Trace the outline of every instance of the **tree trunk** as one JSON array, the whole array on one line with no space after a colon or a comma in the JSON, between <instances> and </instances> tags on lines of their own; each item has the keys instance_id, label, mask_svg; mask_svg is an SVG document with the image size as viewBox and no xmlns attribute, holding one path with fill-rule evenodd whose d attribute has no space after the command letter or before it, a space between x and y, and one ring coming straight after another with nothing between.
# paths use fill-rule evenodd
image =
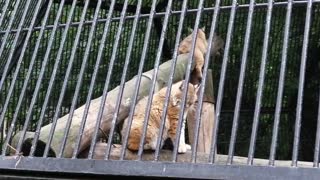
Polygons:
<instances>
[{"instance_id":1,"label":"tree trunk","mask_svg":"<svg viewBox=\"0 0 320 180\"><path fill-rule=\"evenodd\" d=\"M96 126L98 111L101 104L102 97L101 97L91 100L90 105L81 139L80 147L78 153L90 146L91 140L94 134L94 130ZM68 158L73 155L74 148L77 141L83 116L84 116L85 104L74 111L71 124L64 151L62 157ZM115 112L115 106L119 93L120 85L114 89L108 92L106 100L104 105L105 105L101 120L101 128L104 132L108 132L112 125L112 119ZM136 76L125 83L125 86L118 115L117 122L118 123L125 119L129 113L130 107L132 104L132 99L136 85L137 76ZM57 123L54 132L52 142L50 146L55 155L59 153L61 148L69 114L57 119ZM172 64L172 59L159 66L159 69L155 92L166 86L166 84L169 78L170 71ZM182 80L185 74L188 61L189 54L183 54L178 56L173 79L174 83ZM138 96L137 101L148 95L150 87L151 87L154 70L151 70L144 73L141 78L140 90ZM53 128L52 123L42 127L40 133L39 141L45 144L48 142L48 138L50 134L50 129ZM17 133L13 139L12 146L16 147L20 137L21 133ZM31 136L33 136L32 132L28 132L29 142Z\"/></svg>"},{"instance_id":2,"label":"tree trunk","mask_svg":"<svg viewBox=\"0 0 320 180\"><path fill-rule=\"evenodd\" d=\"M205 91L204 94L203 104L201 113L200 124L198 139L197 146L197 152L202 152L209 153L211 149L212 135L213 128L214 124L214 113L215 111L213 101L214 103L214 94L212 76L212 71L209 69L207 74ZM191 146L194 142L195 129L196 125L196 112L199 104L196 104L194 108L191 109L188 113L187 119L188 129L188 135Z\"/></svg>"}]
</instances>

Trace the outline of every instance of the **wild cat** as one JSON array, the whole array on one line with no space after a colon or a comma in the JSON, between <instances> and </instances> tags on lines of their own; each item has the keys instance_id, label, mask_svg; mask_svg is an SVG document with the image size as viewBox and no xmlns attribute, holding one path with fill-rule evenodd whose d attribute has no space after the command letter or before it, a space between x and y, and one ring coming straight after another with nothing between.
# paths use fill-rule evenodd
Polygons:
<instances>
[{"instance_id":1,"label":"wild cat","mask_svg":"<svg viewBox=\"0 0 320 180\"><path fill-rule=\"evenodd\" d=\"M197 34L196 41L193 58L195 62L195 66L192 72L191 73L190 82L195 85L200 84L202 80L202 70L204 63L204 57L207 52L207 48L208 46L206 37L205 32L205 27L197 29ZM179 45L178 54L183 54L191 52L192 48L193 31L192 33L182 40Z\"/></svg>"},{"instance_id":2,"label":"wild cat","mask_svg":"<svg viewBox=\"0 0 320 180\"><path fill-rule=\"evenodd\" d=\"M165 125L161 142L162 146L167 138L171 139L174 144L177 132L179 116L181 109L181 105L183 97L184 85L183 80L172 85L171 94L168 106L167 115L165 121ZM165 102L167 87L165 87L160 90L154 94L148 123L146 136L143 148L146 150L155 150L158 138L160 128L161 120L161 116L163 111L163 107ZM148 97L145 97L137 103L133 117L132 125L130 131L129 135L127 148L130 150L135 151L139 150L139 146L142 134L145 115L147 105ZM188 87L187 96L184 115L184 120L181 131L181 135L179 141L178 153L184 153L191 149L191 146L185 143L185 123L188 109L193 106L197 99L197 94L198 88L188 82ZM122 132L121 130L122 137L125 135L127 127L128 122L128 118L126 118L123 125Z\"/></svg>"}]
</instances>

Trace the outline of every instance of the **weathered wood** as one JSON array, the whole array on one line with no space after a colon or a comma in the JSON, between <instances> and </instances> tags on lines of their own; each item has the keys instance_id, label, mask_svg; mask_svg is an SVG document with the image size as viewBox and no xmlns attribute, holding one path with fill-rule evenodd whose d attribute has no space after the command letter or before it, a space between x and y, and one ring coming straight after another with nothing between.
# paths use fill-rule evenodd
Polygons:
<instances>
[{"instance_id":1,"label":"weathered wood","mask_svg":"<svg viewBox=\"0 0 320 180\"><path fill-rule=\"evenodd\" d=\"M96 125L99 108L102 102L102 97L101 97L91 100L89 110L87 116L83 133L81 137L81 141L79 151L81 151L90 145ZM84 115L85 105L83 105L75 110L73 116L63 155L63 157L67 158L72 156L76 142L78 137L83 115ZM104 132L108 132L112 125L112 120L115 110L115 106L119 93L120 85L114 89L108 92L107 98L105 102L105 107L102 115L101 124L101 128ZM132 99L136 85L137 76L136 76L125 83L125 86L118 115L117 122L118 123L127 117L132 103ZM56 128L55 128L51 145L51 149L56 155L59 153L63 140L69 114L67 114L57 120ZM172 59L159 66L158 78L157 78L155 91L157 91L165 86L169 78L170 71L172 66ZM178 56L173 78L173 82L177 82L183 79L186 71L186 67L188 63L188 58L189 54L182 54ZM154 71L153 69L142 74L140 88L137 100L138 100L148 95L152 83L151 82ZM44 143L48 143L48 138L53 124L51 123L41 128L39 140ZM20 136L19 132L13 139L12 146L16 147L18 141Z\"/></svg>"},{"instance_id":2,"label":"weathered wood","mask_svg":"<svg viewBox=\"0 0 320 180\"><path fill-rule=\"evenodd\" d=\"M97 143L94 152L93 159L103 160L104 158L107 145L106 143ZM114 144L110 154L110 160L118 160L120 156L122 146L118 144ZM172 150L160 150L160 157L159 161L172 161ZM207 163L209 160L209 154L201 152L200 151L197 155L196 163ZM182 154L178 154L177 162L191 162L191 151L186 152L188 153ZM233 165L246 165L248 158L239 156L233 156ZM216 154L215 164L223 165L227 164L227 155ZM146 161L150 161L154 160L154 151L145 151L142 156L142 160ZM270 161L266 159L254 158L253 165L262 166L267 166ZM290 167L291 165L291 161L285 160L275 160L275 166ZM124 159L129 160L137 160L137 153L127 150L126 151L126 155ZM310 162L299 161L298 164L299 167L312 167L314 163ZM79 153L79 158L86 158L88 154L88 149L85 149L80 155Z\"/></svg>"},{"instance_id":3,"label":"weathered wood","mask_svg":"<svg viewBox=\"0 0 320 180\"><path fill-rule=\"evenodd\" d=\"M209 153L211 150L212 134L214 123L214 104L207 102L203 102L203 107L202 107L200 123L198 138L197 146L197 150L198 152L202 152ZM188 112L187 120L188 128L188 135L191 146L193 146L196 123L196 113L198 106L196 103L195 107Z\"/></svg>"},{"instance_id":4,"label":"weathered wood","mask_svg":"<svg viewBox=\"0 0 320 180\"><path fill-rule=\"evenodd\" d=\"M206 102L214 103L215 102L214 95L214 88L213 83L212 70L210 69L208 69L206 79L206 84L205 88L204 93L203 101Z\"/></svg>"},{"instance_id":5,"label":"weathered wood","mask_svg":"<svg viewBox=\"0 0 320 180\"><path fill-rule=\"evenodd\" d=\"M207 74L205 91L204 96L204 100L201 113L200 125L197 146L197 150L198 152L202 152L209 153L211 149L212 136L212 132L214 124L214 113L215 111L213 101L214 103L214 96L212 78L212 71L209 69ZM187 119L188 129L188 135L191 146L193 145L194 141L195 130L196 124L196 112L199 104L197 102L194 107L188 111Z\"/></svg>"}]
</instances>

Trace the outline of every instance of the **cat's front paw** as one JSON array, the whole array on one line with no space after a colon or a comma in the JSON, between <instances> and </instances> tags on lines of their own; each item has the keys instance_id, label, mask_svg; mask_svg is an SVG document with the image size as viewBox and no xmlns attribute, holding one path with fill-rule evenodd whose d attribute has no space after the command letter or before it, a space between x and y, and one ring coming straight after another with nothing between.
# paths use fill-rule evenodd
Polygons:
<instances>
[{"instance_id":1,"label":"cat's front paw","mask_svg":"<svg viewBox=\"0 0 320 180\"><path fill-rule=\"evenodd\" d=\"M192 150L191 145L187 144L184 145L187 147L187 150L191 150L191 148Z\"/></svg>"},{"instance_id":2,"label":"cat's front paw","mask_svg":"<svg viewBox=\"0 0 320 180\"><path fill-rule=\"evenodd\" d=\"M191 146L188 144L180 144L178 149L178 153L185 153L189 150L191 150Z\"/></svg>"}]
</instances>

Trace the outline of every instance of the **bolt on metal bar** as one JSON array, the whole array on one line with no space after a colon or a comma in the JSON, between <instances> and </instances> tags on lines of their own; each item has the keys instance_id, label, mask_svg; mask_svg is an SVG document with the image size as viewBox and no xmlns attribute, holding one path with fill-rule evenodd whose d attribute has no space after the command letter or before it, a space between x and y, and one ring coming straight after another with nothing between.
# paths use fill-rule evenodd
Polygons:
<instances>
[{"instance_id":1,"label":"bolt on metal bar","mask_svg":"<svg viewBox=\"0 0 320 180\"><path fill-rule=\"evenodd\" d=\"M227 164L232 164L233 159L234 149L237 133L239 116L239 112L241 104L241 96L242 98L244 80L247 61L248 50L251 32L252 23L252 19L254 10L254 0L250 0L250 5L248 14L247 25L246 29L245 40L241 62L241 66L240 73L239 82L237 91L237 95L235 109L232 127L232 131L227 161Z\"/></svg>"},{"instance_id":2,"label":"bolt on metal bar","mask_svg":"<svg viewBox=\"0 0 320 180\"><path fill-rule=\"evenodd\" d=\"M109 69L111 66L111 69L108 70L108 75L110 76L107 76L108 81L107 81L109 85L109 83L111 78L112 67L114 62L116 58L120 37L125 19L126 11L127 13L128 0L125 0L121 14L121 18L120 22L118 26L118 29L115 40L114 41L111 59L111 63L109 65ZM117 120L117 115L114 114L113 118L111 122L111 127L109 131L107 147L105 153L105 159L109 159L110 157L110 153L111 151L113 138ZM118 106L120 105L120 102L116 102L119 103ZM125 71L124 73L126 73Z\"/></svg>"},{"instance_id":3,"label":"bolt on metal bar","mask_svg":"<svg viewBox=\"0 0 320 180\"><path fill-rule=\"evenodd\" d=\"M86 7L82 12L80 19L80 23L78 28L77 31L75 39L73 42L70 59L68 65L61 90L55 112L51 128L50 129L48 140L44 151L43 157L47 157L50 148L57 122L59 118L61 107L66 90L67 89L68 81L72 68L75 57L75 55L80 38L81 33L83 25L84 20L85 22L85 17L87 9ZM73 115L73 111L72 110L69 114L66 125L66 130L64 136L65 138L65 134L69 131ZM83 74L79 74L80 80L83 75ZM65 142L65 139L61 140ZM58 155L59 156L60 155L60 151Z\"/></svg>"},{"instance_id":4,"label":"bolt on metal bar","mask_svg":"<svg viewBox=\"0 0 320 180\"><path fill-rule=\"evenodd\" d=\"M273 129L273 133L271 145L270 150L269 161L269 165L275 166L274 165L276 151L278 134L279 124L281 112L283 94L285 75L286 69L288 45L289 39L289 35L290 31L289 31L291 20L292 4L292 0L289 0L287 8L285 24L284 35L282 50L281 64L279 82L278 87L277 100L276 105L274 122Z\"/></svg>"},{"instance_id":5,"label":"bolt on metal bar","mask_svg":"<svg viewBox=\"0 0 320 180\"><path fill-rule=\"evenodd\" d=\"M145 112L145 116L143 126L143 132L140 140L138 154L138 160L141 160L143 151L144 142L147 132L147 128L150 115L151 108L153 97L154 92L155 90L156 82L158 74L160 61L166 33L167 31L168 24L170 15L171 15L170 12L172 8L172 0L169 0L167 3L166 14L163 21L161 34L160 37L159 44L157 52L156 59L154 65L154 69L151 82L151 88L149 92L148 100L147 105ZM158 139L161 139L162 136L159 136Z\"/></svg>"},{"instance_id":6,"label":"bolt on metal bar","mask_svg":"<svg viewBox=\"0 0 320 180\"><path fill-rule=\"evenodd\" d=\"M75 108L77 101L79 93L82 83L82 81L88 59L88 55L91 45L92 41L93 33L95 29L95 23L93 23L91 27L91 28L87 44L86 43L85 57L83 58L77 82L76 87L72 101L69 113L65 130L60 148L60 150L57 157L60 158L63 156L64 151L66 143L69 133ZM87 12L89 1L86 1L83 9L82 12L80 21L83 22L85 21L85 17ZM78 44L78 40L74 45L73 53L70 58L74 59L74 55ZM80 34L82 30L83 24L81 24L78 29L79 35L79 39L80 38ZM98 16L98 12L96 11L94 16L97 18ZM74 145L74 149L77 149L78 144L78 140L75 147ZM81 121L80 129L84 126L84 125ZM65 78L66 77L64 81L68 81L68 78L66 74ZM69 65L73 62L72 59L69 63ZM83 132L80 130L79 133ZM78 36L76 36L76 40L77 38ZM63 94L62 97L64 96Z\"/></svg>"},{"instance_id":7,"label":"bolt on metal bar","mask_svg":"<svg viewBox=\"0 0 320 180\"><path fill-rule=\"evenodd\" d=\"M220 117L222 104L223 95L225 79L227 66L227 62L229 57L230 47L233 31L234 21L237 8L238 5L237 0L233 0L232 5L229 21L225 46L224 55L223 57L221 70L219 84L217 99L216 106L215 118L213 130L212 135L211 150L209 156L209 163L214 163L215 157L215 152L217 145L217 138L218 134Z\"/></svg>"},{"instance_id":8,"label":"bolt on metal bar","mask_svg":"<svg viewBox=\"0 0 320 180\"><path fill-rule=\"evenodd\" d=\"M20 68L22 62L21 58L18 62L17 66L12 78L12 83L10 83L9 91L8 92L2 111L3 112L0 117L0 129L4 120L5 113L8 107L15 85L16 81ZM18 30L19 30L15 36L14 40L12 43L12 47L11 47L9 56L7 59L7 64L11 62L15 49L18 40L20 36L20 33L24 23L31 1L32 0L28 0L25 5L25 8L18 26ZM15 125L16 121L19 112L19 105L20 107L22 101L20 100L17 105L17 109L14 113L13 118L11 121L9 131L8 129L6 140L5 140L2 153L5 153L8 146L7 145L10 141ZM2 45L4 46L6 40L5 40ZM5 78L5 76L3 76L3 81ZM14 14L11 16L15 16L15 12ZM20 4L16 4L17 6ZM1 91L1 86L0 89Z\"/></svg>"},{"instance_id":9,"label":"bolt on metal bar","mask_svg":"<svg viewBox=\"0 0 320 180\"><path fill-rule=\"evenodd\" d=\"M211 25L210 34L209 33L207 52L205 58L205 60L203 70L203 77L200 89L200 91L198 99L198 105L196 111L196 123L193 140L194 140L192 147L192 154L191 161L192 163L196 163L197 155L197 150L199 138L200 127L201 121L201 117L203 104L204 90L205 92L207 74L209 65L210 57L211 52L210 51L215 44L214 44L213 40L217 24L218 14L219 14L220 0L217 0L215 4L215 10L213 14Z\"/></svg>"},{"instance_id":10,"label":"bolt on metal bar","mask_svg":"<svg viewBox=\"0 0 320 180\"><path fill-rule=\"evenodd\" d=\"M268 5L266 21L265 27L264 40L262 49L262 57L260 69L259 80L257 93L257 97L255 107L254 117L253 121L251 137L248 156L247 164L252 166L254 156L255 146L258 127L260 115L261 103L263 95L263 91L265 76L266 62L267 62L269 38L270 32L271 20L273 5L273 0L269 0Z\"/></svg>"},{"instance_id":11,"label":"bolt on metal bar","mask_svg":"<svg viewBox=\"0 0 320 180\"><path fill-rule=\"evenodd\" d=\"M320 145L320 102L319 100L318 110L317 125L316 139L315 141L314 156L313 167L317 167L318 169L319 165L319 155L320 149L319 151ZM320 100L320 96L319 94L319 98Z\"/></svg>"},{"instance_id":12,"label":"bolt on metal bar","mask_svg":"<svg viewBox=\"0 0 320 180\"><path fill-rule=\"evenodd\" d=\"M128 141L129 133L132 124L134 111L135 111L135 107L137 100L138 94L140 87L141 78L144 64L146 58L146 54L148 49L150 35L151 33L151 29L156 8L156 1L153 1L150 13L146 31L145 36L143 49L138 71L136 83L136 87L134 91L133 100L131 104L130 112L129 112L127 128L125 135L125 137L123 137L122 148L120 154L120 160L123 160L125 156L126 149Z\"/></svg>"},{"instance_id":13,"label":"bolt on metal bar","mask_svg":"<svg viewBox=\"0 0 320 180\"><path fill-rule=\"evenodd\" d=\"M168 110L168 106L171 94L171 91L173 82L173 78L177 61L179 44L180 44L180 39L182 31L183 25L184 20L187 9L187 0L184 0L182 6L182 12L179 19L179 24L176 37L173 54L172 59L172 63L169 76L169 79L167 83L167 89L165 97L165 99L163 107L163 111L161 117L161 122L159 130L159 134L158 136L160 137L163 133L165 122L166 115ZM159 161L161 143L161 139L162 138L158 138L155 152L154 159L155 161Z\"/></svg>"},{"instance_id":14,"label":"bolt on metal bar","mask_svg":"<svg viewBox=\"0 0 320 180\"><path fill-rule=\"evenodd\" d=\"M44 119L45 113L52 89L53 85L59 65L63 51L64 44L66 40L70 23L72 20L72 18L75 6L74 4L73 6L71 6L70 12L67 19L67 26L66 26L62 36L62 39L59 46L59 50L58 51L53 69L48 86L43 105L42 106L40 114L39 119L35 133L32 143L29 156L33 156L36 150L37 143L39 138L40 134L41 127ZM31 58L36 58L37 50L39 49L39 45L45 28L44 29L45 24L48 19L50 10L52 5L52 1L49 1L48 7L43 21L43 26L42 24L43 29L40 32L40 37L37 41L36 48L36 52L33 53L33 57ZM26 120L27 121L29 121L31 117L33 108L35 102L35 98L36 96L34 95L32 101L32 102L28 110L28 114ZM61 1L55 21L58 24L60 17L61 16L64 4L64 1ZM50 43L49 45L45 56L48 60L51 47ZM39 88L41 84L41 81L38 81L36 86ZM46 66L42 66L42 71L44 71L45 67ZM38 94L39 89L34 93ZM43 76L43 72L40 77L42 78ZM53 34L51 38L55 38Z\"/></svg>"},{"instance_id":15,"label":"bolt on metal bar","mask_svg":"<svg viewBox=\"0 0 320 180\"><path fill-rule=\"evenodd\" d=\"M184 86L183 95L180 113L179 114L178 126L176 134L175 142L173 142L174 144L172 160L174 162L178 161L177 160L178 149L180 138L182 126L182 124L184 120L184 113L186 113L188 112L185 112L185 108L187 96L188 87L190 75L191 68L193 56L194 56L194 52L196 43L197 33L198 32L197 30L199 26L203 8L203 4L204 0L200 0L198 6L197 10L198 9L194 27L193 35L192 40L191 52L189 53L189 57L188 57L190 61L188 63L186 72L187 72L185 77Z\"/></svg>"},{"instance_id":16,"label":"bolt on metal bar","mask_svg":"<svg viewBox=\"0 0 320 180\"><path fill-rule=\"evenodd\" d=\"M96 124L89 151L88 159L92 159L95 146L98 137L98 133L100 126L102 117L105 105L105 102L107 98L110 79L114 63L114 61L109 63L109 66L108 71L103 90L100 107L99 108L98 116L96 122ZM96 69L98 69L102 56L105 45L111 22L111 18L114 10L115 0L112 0L111 3L108 13L107 19L108 19L105 24L101 42L99 48L97 60L96 65ZM94 71L94 76L92 76L90 87L94 88L93 87L95 79L96 79L97 71ZM79 132L79 138L81 138L84 128L84 123ZM78 148L75 149L79 149L81 139L78 139ZM89 106L86 106L85 112L89 112L88 111ZM89 96L88 95L87 101L87 105L88 104ZM87 114L82 118L86 119ZM72 155L75 156L76 154Z\"/></svg>"},{"instance_id":17,"label":"bolt on metal bar","mask_svg":"<svg viewBox=\"0 0 320 180\"><path fill-rule=\"evenodd\" d=\"M17 117L18 117L18 113L22 104L22 101L25 95L28 83L28 82L30 78L35 61L35 59L33 59L30 63L21 92L15 109L15 113L12 121L16 121ZM18 73L20 71L20 67L21 63L24 58L24 55L32 33L30 29L27 34L25 41L22 48L20 57L19 58L13 80L12 81L12 85L14 85L15 84ZM17 153L21 152L22 142L25 136L27 129L28 126L30 122L30 118L28 119L26 119L26 120L23 127L22 133L19 139L16 149L16 153ZM38 15L42 2L43 1L38 1L38 2L35 8L35 11L30 24L29 27L31 29L34 27L36 19L37 19ZM21 22L23 22L25 18L26 14L22 16L22 18ZM8 100L11 95L10 93L7 98L8 98ZM21 27L22 30L22 23L20 27Z\"/></svg>"},{"instance_id":18,"label":"bolt on metal bar","mask_svg":"<svg viewBox=\"0 0 320 180\"><path fill-rule=\"evenodd\" d=\"M297 166L298 152L299 143L301 126L301 117L303 98L303 92L305 77L305 73L307 56L308 44L310 29L311 19L312 5L313 1L309 0L307 6L306 16L305 23L304 34L302 51L301 60L300 71L299 80L298 95L296 111L296 116L295 129L293 146L292 161L292 166L296 167Z\"/></svg>"}]
</instances>

